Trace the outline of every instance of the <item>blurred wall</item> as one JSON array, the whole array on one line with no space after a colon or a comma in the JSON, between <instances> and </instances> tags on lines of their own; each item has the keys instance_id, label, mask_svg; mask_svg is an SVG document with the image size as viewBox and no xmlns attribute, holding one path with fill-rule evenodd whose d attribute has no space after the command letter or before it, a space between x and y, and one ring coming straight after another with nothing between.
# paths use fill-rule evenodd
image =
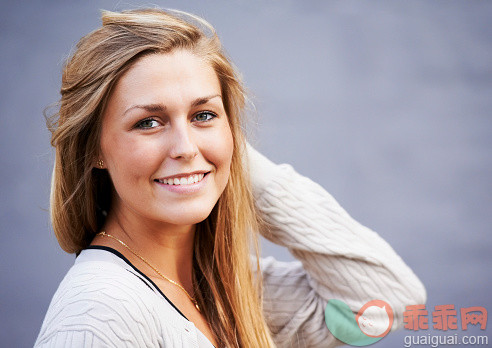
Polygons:
<instances>
[{"instance_id":1,"label":"blurred wall","mask_svg":"<svg viewBox=\"0 0 492 348\"><path fill-rule=\"evenodd\" d=\"M215 26L228 52L243 74L257 111L258 118L251 142L274 161L291 163L299 172L312 178L332 193L353 217L381 234L414 270L427 287L429 314L435 305L454 304L457 308L478 305L491 309L492 213L492 131L492 2L483 1L195 1L155 1L160 7L181 9L203 16ZM53 293L75 258L59 249L49 223L48 207L50 178L53 155L42 113L44 108L57 100L63 61L80 37L99 26L99 9L117 10L145 5L139 2L103 1L84 2L64 1L3 2L0 14L1 69L0 100L0 270L0 342L7 347L32 347ZM402 346L406 330L388 336L376 345L383 347ZM287 260L292 259L288 251L265 242L263 253ZM440 333L430 330L421 333Z\"/></svg>"}]
</instances>

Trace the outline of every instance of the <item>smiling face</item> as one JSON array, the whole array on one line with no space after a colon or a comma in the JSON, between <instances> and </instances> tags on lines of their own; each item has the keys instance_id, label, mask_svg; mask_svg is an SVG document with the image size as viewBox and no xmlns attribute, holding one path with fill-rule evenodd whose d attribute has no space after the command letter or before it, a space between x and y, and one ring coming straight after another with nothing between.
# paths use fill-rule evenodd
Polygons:
<instances>
[{"instance_id":1,"label":"smiling face","mask_svg":"<svg viewBox=\"0 0 492 348\"><path fill-rule=\"evenodd\" d=\"M100 144L101 154L114 186L115 190L110 214L122 215L137 222L180 225L191 225L204 220L210 213L227 184L233 151L233 139L222 100L220 84L213 68L203 60L187 51L178 50L167 54L154 54L143 57L119 79L109 99L103 115Z\"/></svg>"}]
</instances>

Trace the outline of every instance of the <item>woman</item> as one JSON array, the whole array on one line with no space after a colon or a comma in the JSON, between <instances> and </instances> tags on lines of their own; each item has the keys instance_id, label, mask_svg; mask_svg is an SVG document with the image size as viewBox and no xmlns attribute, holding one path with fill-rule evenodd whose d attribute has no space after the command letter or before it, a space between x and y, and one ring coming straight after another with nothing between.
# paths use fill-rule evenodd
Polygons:
<instances>
[{"instance_id":1,"label":"woman","mask_svg":"<svg viewBox=\"0 0 492 348\"><path fill-rule=\"evenodd\" d=\"M425 290L413 273L379 236L351 219L327 192L286 165L277 166L245 144L241 128L245 98L238 75L224 54L213 28L200 18L179 12L169 13L154 9L103 13L103 26L82 39L64 69L58 118L52 126L52 143L57 152L52 184L51 213L54 230L63 250L79 255L53 298L36 343L40 347L70 346L155 347L212 347L329 346L339 343L330 333L324 321L324 309L329 299L342 299L355 312L370 299L382 299L391 304L398 322L406 305L425 302ZM274 242L287 247L300 262L284 263L258 257L256 230ZM249 255L251 245L255 246L256 256Z\"/></svg>"}]
</instances>

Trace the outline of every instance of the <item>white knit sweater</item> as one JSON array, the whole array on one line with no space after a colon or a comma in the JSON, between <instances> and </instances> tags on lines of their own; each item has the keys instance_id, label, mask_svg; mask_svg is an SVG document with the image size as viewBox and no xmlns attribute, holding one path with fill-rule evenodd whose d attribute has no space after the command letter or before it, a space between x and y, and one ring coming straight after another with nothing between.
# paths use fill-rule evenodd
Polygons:
<instances>
[{"instance_id":1,"label":"white knit sweater","mask_svg":"<svg viewBox=\"0 0 492 348\"><path fill-rule=\"evenodd\" d=\"M324 311L329 298L342 300L356 313L364 303L374 299L383 299L391 305L395 314L394 329L401 325L405 305L425 303L426 295L423 285L411 270L385 241L374 232L352 219L322 187L297 173L288 165L275 165L249 146L248 151L256 204L269 228L260 232L270 241L288 248L299 261L282 263L270 257L260 260L264 289L264 309L267 322L279 347L331 347L341 343L331 335L325 324ZM212 347L206 337L169 302L151 281L117 255L105 250L88 249L83 251L60 285L52 300L35 345L41 347Z\"/></svg>"}]
</instances>

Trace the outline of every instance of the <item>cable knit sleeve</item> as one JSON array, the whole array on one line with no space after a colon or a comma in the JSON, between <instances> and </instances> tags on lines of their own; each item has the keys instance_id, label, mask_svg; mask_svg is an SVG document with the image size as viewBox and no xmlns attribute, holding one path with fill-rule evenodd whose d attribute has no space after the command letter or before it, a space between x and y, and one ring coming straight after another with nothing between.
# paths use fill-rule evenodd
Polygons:
<instances>
[{"instance_id":1,"label":"cable knit sleeve","mask_svg":"<svg viewBox=\"0 0 492 348\"><path fill-rule=\"evenodd\" d=\"M260 261L264 287L263 302L266 319L273 333L275 342L281 347L331 347L342 343L333 337L327 328L324 319L324 310L329 299L343 300L355 313L368 301L376 299L384 300L392 306L395 316L393 330L401 325L404 310L407 305L425 303L426 295L424 286L412 271L386 242L376 233L352 219L330 194L319 185L299 174L289 165L276 165L248 145L247 151L256 204L267 227L260 230L263 236L274 243L287 247L298 262L280 262L270 257Z\"/></svg>"}]
</instances>

